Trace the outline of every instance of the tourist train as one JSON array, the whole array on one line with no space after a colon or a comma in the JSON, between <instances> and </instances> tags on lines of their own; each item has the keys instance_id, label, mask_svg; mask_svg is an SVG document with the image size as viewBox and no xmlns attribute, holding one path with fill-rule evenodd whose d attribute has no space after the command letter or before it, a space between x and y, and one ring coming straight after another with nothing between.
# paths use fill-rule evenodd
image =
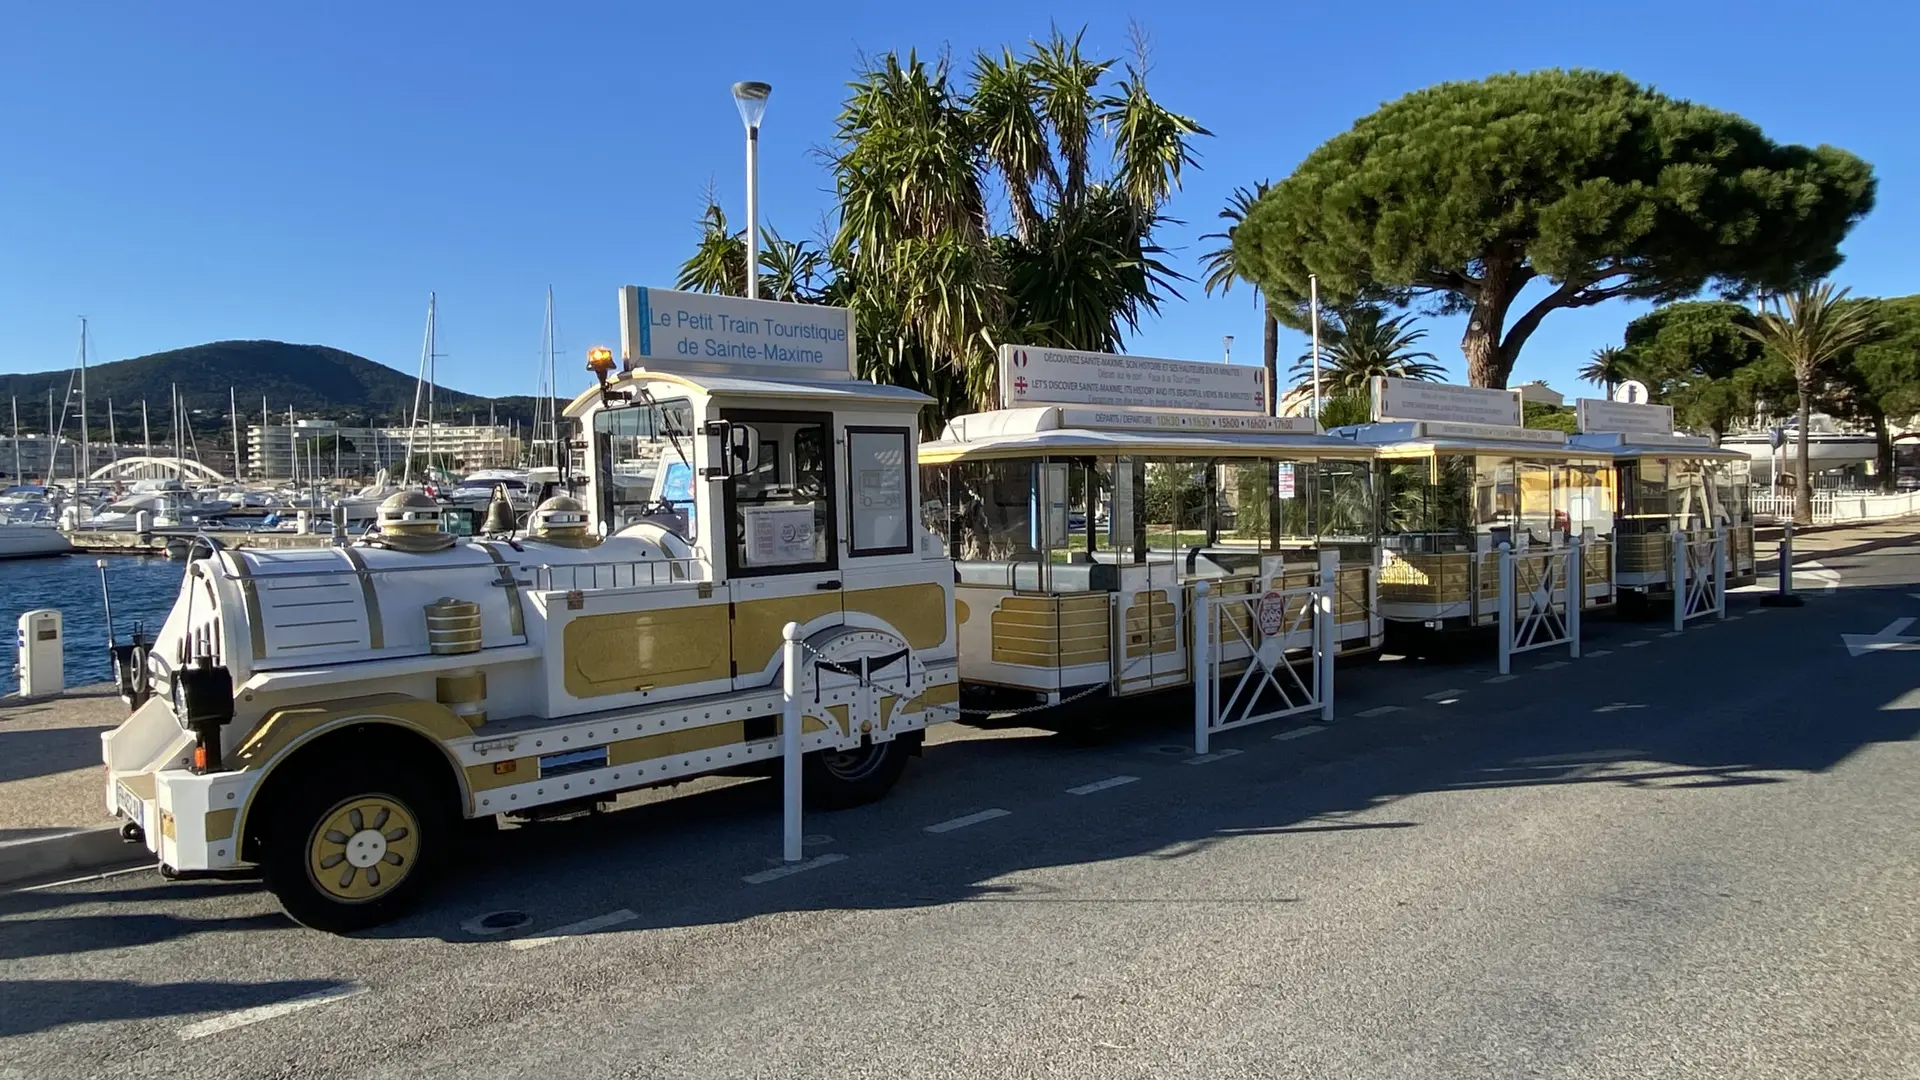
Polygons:
<instances>
[{"instance_id":1,"label":"tourist train","mask_svg":"<svg viewBox=\"0 0 1920 1080\"><path fill-rule=\"evenodd\" d=\"M1002 408L952 419L937 439L921 441L923 394L860 380L848 312L630 287L621 290L621 348L590 353L593 384L564 409L578 434L586 471L521 521L503 494L475 537L451 535L443 503L405 489L384 499L376 532L308 550L237 550L201 540L172 609L153 641L116 645L117 675L132 715L103 738L108 806L172 877L258 871L294 919L338 932L389 920L415 896L464 819L567 817L592 810L623 791L718 773L770 772L780 759L786 677L792 674L808 802L829 809L877 799L896 783L930 727L971 710L1050 710L1071 702L1186 689L1231 671L1377 653L1391 624L1465 630L1487 623L1485 561L1499 547L1587 540L1583 604L1605 606L1637 570L1618 564L1624 536L1745 527L1743 477L1703 446L1532 435L1512 426L1395 419L1400 384L1375 388L1383 423L1322 433L1311 419L1266 417L1263 373L1253 368L1007 347L1000 354ZM796 350L758 335L801 318L841 327ZM1314 634L1303 637L1303 588L1320 591ZM783 669L787 626L795 625L802 664ZM1216 612L1215 630L1195 641L1196 610ZM1283 600L1272 621L1249 614L1262 597ZM1476 409L1506 391L1468 391Z\"/></svg>"}]
</instances>

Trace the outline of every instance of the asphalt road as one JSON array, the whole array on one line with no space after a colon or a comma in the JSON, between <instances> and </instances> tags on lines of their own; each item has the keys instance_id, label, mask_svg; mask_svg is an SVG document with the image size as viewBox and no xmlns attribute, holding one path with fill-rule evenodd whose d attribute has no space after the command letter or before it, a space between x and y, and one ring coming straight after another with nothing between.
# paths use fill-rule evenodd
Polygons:
<instances>
[{"instance_id":1,"label":"asphalt road","mask_svg":"<svg viewBox=\"0 0 1920 1080\"><path fill-rule=\"evenodd\" d=\"M1491 662L1387 662L1341 672L1339 721L1329 729L1269 724L1216 736L1214 756L1194 762L1176 705L1143 709L1135 734L1093 749L1027 730L949 729L883 804L808 820L810 868L767 881L778 847L777 789L765 782L716 785L591 820L503 833L405 922L349 940L294 929L252 884L165 884L148 871L0 897L0 1077L1000 1077L1920 1077L1920 652L1843 642L1920 614L1920 542L1887 536L1822 552L1805 608L1763 611L1739 596L1732 619L1671 636L1660 623L1590 623L1587 659L1532 653L1502 682ZM525 927L487 936L461 924L507 908L529 916Z\"/></svg>"}]
</instances>

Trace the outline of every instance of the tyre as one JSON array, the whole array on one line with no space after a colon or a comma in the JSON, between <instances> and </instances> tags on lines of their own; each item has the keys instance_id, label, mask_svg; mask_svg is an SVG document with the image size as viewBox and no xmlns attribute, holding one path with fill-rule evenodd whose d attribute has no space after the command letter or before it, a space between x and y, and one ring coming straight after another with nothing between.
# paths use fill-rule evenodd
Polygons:
<instances>
[{"instance_id":1,"label":"tyre","mask_svg":"<svg viewBox=\"0 0 1920 1080\"><path fill-rule=\"evenodd\" d=\"M864 741L858 748L845 751L825 750L807 754L803 759L803 790L809 809L836 810L867 804L882 798L897 782L918 745L918 739L910 734L885 742Z\"/></svg>"},{"instance_id":2,"label":"tyre","mask_svg":"<svg viewBox=\"0 0 1920 1080\"><path fill-rule=\"evenodd\" d=\"M431 786L393 768L363 767L340 774L302 776L275 804L270 829L263 838L263 877L289 917L305 927L332 933L344 933L377 925L395 918L416 900L451 837L452 810L435 797Z\"/></svg>"}]
</instances>

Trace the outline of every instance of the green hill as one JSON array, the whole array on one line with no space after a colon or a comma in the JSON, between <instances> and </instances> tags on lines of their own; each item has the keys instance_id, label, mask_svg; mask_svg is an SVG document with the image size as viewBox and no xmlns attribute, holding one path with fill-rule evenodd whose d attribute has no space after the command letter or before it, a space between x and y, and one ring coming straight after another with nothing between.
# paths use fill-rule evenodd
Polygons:
<instances>
[{"instance_id":1,"label":"green hill","mask_svg":"<svg viewBox=\"0 0 1920 1080\"><path fill-rule=\"evenodd\" d=\"M141 401L144 397L156 440L170 427L170 386L177 386L199 431L215 416L225 425L231 387L244 422L258 423L263 394L274 417L283 423L289 405L302 417L324 416L355 424L405 424L414 403L416 377L351 353L324 346L268 341L222 341L90 366L88 372L89 425L98 439L107 434L107 401L111 398L118 433L124 442L139 438ZM56 403L72 384L72 369L0 376L0 409L16 397L23 431L45 431L50 390ZM438 386L435 395L437 416L460 423L472 415L485 422L491 409L500 424L516 420L524 427L531 424L533 399L525 395L492 399ZM74 420L68 419L68 434L75 433Z\"/></svg>"}]
</instances>

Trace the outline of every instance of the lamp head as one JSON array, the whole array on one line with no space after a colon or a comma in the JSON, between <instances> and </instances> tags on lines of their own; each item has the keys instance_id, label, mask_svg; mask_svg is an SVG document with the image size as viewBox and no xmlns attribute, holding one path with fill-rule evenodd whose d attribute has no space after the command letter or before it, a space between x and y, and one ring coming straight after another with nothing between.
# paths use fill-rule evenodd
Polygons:
<instances>
[{"instance_id":1,"label":"lamp head","mask_svg":"<svg viewBox=\"0 0 1920 1080\"><path fill-rule=\"evenodd\" d=\"M759 130L772 88L769 83L754 81L743 81L733 84L732 93L744 124L750 132Z\"/></svg>"}]
</instances>

